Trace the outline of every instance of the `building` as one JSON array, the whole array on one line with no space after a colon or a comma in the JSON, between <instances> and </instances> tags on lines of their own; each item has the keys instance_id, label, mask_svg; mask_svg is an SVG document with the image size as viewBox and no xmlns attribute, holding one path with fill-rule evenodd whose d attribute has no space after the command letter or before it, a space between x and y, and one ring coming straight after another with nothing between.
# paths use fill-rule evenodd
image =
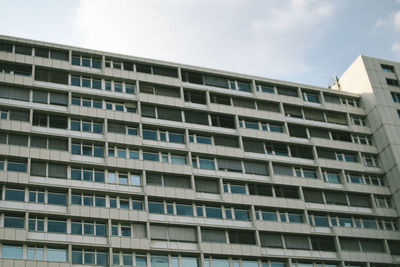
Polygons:
<instances>
[{"instance_id":1,"label":"building","mask_svg":"<svg viewBox=\"0 0 400 267\"><path fill-rule=\"evenodd\" d=\"M400 63L360 56L335 85L336 90L172 63L10 37L0 36L0 260L1 266L72 266L113 265L164 267L373 267L400 266L400 243L399 220L400 200L400 117L400 89L399 85Z\"/></svg>"}]
</instances>

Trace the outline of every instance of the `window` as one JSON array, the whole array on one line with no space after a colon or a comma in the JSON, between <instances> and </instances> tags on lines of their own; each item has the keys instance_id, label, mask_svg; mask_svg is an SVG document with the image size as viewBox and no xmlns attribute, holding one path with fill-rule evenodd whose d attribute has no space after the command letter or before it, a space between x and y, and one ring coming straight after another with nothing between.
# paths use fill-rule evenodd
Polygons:
<instances>
[{"instance_id":1,"label":"window","mask_svg":"<svg viewBox=\"0 0 400 267\"><path fill-rule=\"evenodd\" d=\"M392 98L395 103L400 103L400 93L392 92L391 93Z\"/></svg>"},{"instance_id":2,"label":"window","mask_svg":"<svg viewBox=\"0 0 400 267\"><path fill-rule=\"evenodd\" d=\"M261 245L263 247L282 248L283 248L283 243L281 235L276 233L260 233Z\"/></svg>"},{"instance_id":3,"label":"window","mask_svg":"<svg viewBox=\"0 0 400 267\"><path fill-rule=\"evenodd\" d=\"M248 244L252 245L256 244L255 237L255 233L251 231L247 231L237 230L234 231L230 230L229 232L228 230L229 242L232 244Z\"/></svg>"},{"instance_id":4,"label":"window","mask_svg":"<svg viewBox=\"0 0 400 267\"><path fill-rule=\"evenodd\" d=\"M159 162L157 161L160 161L159 154L157 153L147 152L143 152L143 160L155 161Z\"/></svg>"},{"instance_id":5,"label":"window","mask_svg":"<svg viewBox=\"0 0 400 267\"><path fill-rule=\"evenodd\" d=\"M346 115L342 113L338 113L328 112L326 114L327 121L330 123L338 124L343 125L347 125L347 122Z\"/></svg>"},{"instance_id":6,"label":"window","mask_svg":"<svg viewBox=\"0 0 400 267\"><path fill-rule=\"evenodd\" d=\"M325 182L332 183L340 184L341 182L340 177L340 173L338 172L323 170L323 177Z\"/></svg>"},{"instance_id":7,"label":"window","mask_svg":"<svg viewBox=\"0 0 400 267\"><path fill-rule=\"evenodd\" d=\"M96 157L104 157L104 147L98 145L81 143L73 142L71 145L71 153L75 155L93 156Z\"/></svg>"},{"instance_id":8,"label":"window","mask_svg":"<svg viewBox=\"0 0 400 267\"><path fill-rule=\"evenodd\" d=\"M71 119L71 122L70 129L75 131L79 131L97 133L103 133L103 127L102 122L84 121L79 120L75 120Z\"/></svg>"},{"instance_id":9,"label":"window","mask_svg":"<svg viewBox=\"0 0 400 267\"><path fill-rule=\"evenodd\" d=\"M233 116L222 115L212 114L211 117L211 122L212 126L219 127L235 129L236 128L235 121Z\"/></svg>"},{"instance_id":10,"label":"window","mask_svg":"<svg viewBox=\"0 0 400 267\"><path fill-rule=\"evenodd\" d=\"M15 52L16 54L20 54L25 55L32 56L32 47L31 47L24 45L16 44L15 47Z\"/></svg>"},{"instance_id":11,"label":"window","mask_svg":"<svg viewBox=\"0 0 400 267\"><path fill-rule=\"evenodd\" d=\"M357 155L355 154L350 154L350 152L335 152L336 158L336 160L350 162L357 162Z\"/></svg>"},{"instance_id":12,"label":"window","mask_svg":"<svg viewBox=\"0 0 400 267\"><path fill-rule=\"evenodd\" d=\"M308 91L304 91L302 92L303 96L303 100L308 102L315 103L320 103L319 97L319 93Z\"/></svg>"},{"instance_id":13,"label":"window","mask_svg":"<svg viewBox=\"0 0 400 267\"><path fill-rule=\"evenodd\" d=\"M217 159L218 165L218 169L221 170L236 172L242 172L242 164L240 160L228 159L223 159L219 158Z\"/></svg>"},{"instance_id":14,"label":"window","mask_svg":"<svg viewBox=\"0 0 400 267\"><path fill-rule=\"evenodd\" d=\"M366 154L363 155L364 163L365 165L369 167L375 167L379 166L378 164L378 160L376 156L372 155L364 155Z\"/></svg>"},{"instance_id":15,"label":"window","mask_svg":"<svg viewBox=\"0 0 400 267\"><path fill-rule=\"evenodd\" d=\"M27 165L26 161L10 159L8 159L7 162L7 171L22 172L27 172Z\"/></svg>"},{"instance_id":16,"label":"window","mask_svg":"<svg viewBox=\"0 0 400 267\"><path fill-rule=\"evenodd\" d=\"M293 171L292 167L287 165L283 165L273 164L273 168L274 172L275 175L292 176L293 176Z\"/></svg>"},{"instance_id":17,"label":"window","mask_svg":"<svg viewBox=\"0 0 400 267\"><path fill-rule=\"evenodd\" d=\"M9 228L23 228L25 227L24 222L25 222L24 217L20 217L5 215L4 218L4 227Z\"/></svg>"},{"instance_id":18,"label":"window","mask_svg":"<svg viewBox=\"0 0 400 267\"><path fill-rule=\"evenodd\" d=\"M197 238L195 228L190 227L174 226L166 226L154 225L150 225L150 227L151 239L158 240L180 241L183 242L196 242Z\"/></svg>"},{"instance_id":19,"label":"window","mask_svg":"<svg viewBox=\"0 0 400 267\"><path fill-rule=\"evenodd\" d=\"M241 194L246 194L246 187L245 185L233 184L229 183L225 183L224 186L224 192L228 193Z\"/></svg>"},{"instance_id":20,"label":"window","mask_svg":"<svg viewBox=\"0 0 400 267\"><path fill-rule=\"evenodd\" d=\"M398 88L399 84L399 83L397 79L386 78L386 80L387 84L393 86L397 86Z\"/></svg>"},{"instance_id":21,"label":"window","mask_svg":"<svg viewBox=\"0 0 400 267\"><path fill-rule=\"evenodd\" d=\"M48 220L48 222L47 226L48 232L53 233L64 233L64 235L67 231L66 230L67 225L66 221L60 221L52 220Z\"/></svg>"},{"instance_id":22,"label":"window","mask_svg":"<svg viewBox=\"0 0 400 267\"><path fill-rule=\"evenodd\" d=\"M151 213L155 213L164 214L164 204L161 202L150 202L148 203L149 207L149 212Z\"/></svg>"},{"instance_id":23,"label":"window","mask_svg":"<svg viewBox=\"0 0 400 267\"><path fill-rule=\"evenodd\" d=\"M271 154L279 156L289 156L288 146L286 144L280 143L274 143L270 142L272 143L265 143L267 154Z\"/></svg>"},{"instance_id":24,"label":"window","mask_svg":"<svg viewBox=\"0 0 400 267\"><path fill-rule=\"evenodd\" d=\"M352 123L355 125L362 126L366 126L366 121L364 117L352 116L351 115Z\"/></svg>"},{"instance_id":25,"label":"window","mask_svg":"<svg viewBox=\"0 0 400 267\"><path fill-rule=\"evenodd\" d=\"M245 173L248 174L264 175L268 175L267 163L256 162L244 161Z\"/></svg>"},{"instance_id":26,"label":"window","mask_svg":"<svg viewBox=\"0 0 400 267\"><path fill-rule=\"evenodd\" d=\"M73 65L99 69L101 69L101 63L102 65L101 57L93 57L89 56L79 55L73 53L72 58L71 64Z\"/></svg>"},{"instance_id":27,"label":"window","mask_svg":"<svg viewBox=\"0 0 400 267\"><path fill-rule=\"evenodd\" d=\"M274 95L275 91L274 86L273 84L259 84L261 85L257 85L256 87L258 91L269 93L273 93Z\"/></svg>"},{"instance_id":28,"label":"window","mask_svg":"<svg viewBox=\"0 0 400 267\"><path fill-rule=\"evenodd\" d=\"M303 189L304 198L306 202L320 203L324 203L322 192L322 191L307 189Z\"/></svg>"},{"instance_id":29,"label":"window","mask_svg":"<svg viewBox=\"0 0 400 267\"><path fill-rule=\"evenodd\" d=\"M314 222L313 223L311 219L310 222L310 223L316 226L323 227L327 227L331 226L329 224L329 220L327 216L318 216L314 215L313 218L314 218Z\"/></svg>"},{"instance_id":30,"label":"window","mask_svg":"<svg viewBox=\"0 0 400 267\"><path fill-rule=\"evenodd\" d=\"M50 104L64 106L68 106L68 96L67 94L52 92L50 92Z\"/></svg>"},{"instance_id":31,"label":"window","mask_svg":"<svg viewBox=\"0 0 400 267\"><path fill-rule=\"evenodd\" d=\"M215 163L213 159L198 158L199 163L199 167L202 169L213 170L215 170ZM197 164L196 159L193 159L193 167L197 168Z\"/></svg>"},{"instance_id":32,"label":"window","mask_svg":"<svg viewBox=\"0 0 400 267\"><path fill-rule=\"evenodd\" d=\"M306 178L315 179L317 178L317 174L315 170L308 169L302 168L296 168L295 171L296 177L302 177Z\"/></svg>"},{"instance_id":33,"label":"window","mask_svg":"<svg viewBox=\"0 0 400 267\"><path fill-rule=\"evenodd\" d=\"M308 238L305 236L290 235L286 235L284 236L286 247L286 248L291 249L300 249L307 250L311 249L310 246Z\"/></svg>"},{"instance_id":34,"label":"window","mask_svg":"<svg viewBox=\"0 0 400 267\"><path fill-rule=\"evenodd\" d=\"M101 236L105 237L106 235L106 224L93 221L89 222L81 221L72 221L71 224L71 234L82 235L86 235Z\"/></svg>"},{"instance_id":35,"label":"window","mask_svg":"<svg viewBox=\"0 0 400 267\"><path fill-rule=\"evenodd\" d=\"M72 252L72 264L76 264L97 265L107 265L108 263L108 252L96 250L88 249L77 249L73 247Z\"/></svg>"},{"instance_id":36,"label":"window","mask_svg":"<svg viewBox=\"0 0 400 267\"><path fill-rule=\"evenodd\" d=\"M30 111L20 110L9 110L8 112L3 110L1 111L1 118L6 120L8 115L8 119L13 120L20 121L29 122Z\"/></svg>"},{"instance_id":37,"label":"window","mask_svg":"<svg viewBox=\"0 0 400 267\"><path fill-rule=\"evenodd\" d=\"M218 180L214 179L213 180L209 179L205 179L197 178L195 180L196 192L201 192L218 194L219 192L219 185Z\"/></svg>"},{"instance_id":38,"label":"window","mask_svg":"<svg viewBox=\"0 0 400 267\"><path fill-rule=\"evenodd\" d=\"M0 51L2 51L12 53L13 51L13 44L1 41L0 44Z\"/></svg>"},{"instance_id":39,"label":"window","mask_svg":"<svg viewBox=\"0 0 400 267\"><path fill-rule=\"evenodd\" d=\"M43 191L30 190L29 193L29 202L36 203L44 203L45 201L45 192Z\"/></svg>"},{"instance_id":40,"label":"window","mask_svg":"<svg viewBox=\"0 0 400 267\"><path fill-rule=\"evenodd\" d=\"M0 98L11 99L19 100L24 101L29 101L29 98L30 90L26 88L10 86L6 85L0 85Z\"/></svg>"},{"instance_id":41,"label":"window","mask_svg":"<svg viewBox=\"0 0 400 267\"><path fill-rule=\"evenodd\" d=\"M222 219L222 212L221 208L217 207L209 207L207 205L205 209L206 213L206 217L211 218L215 218Z\"/></svg>"},{"instance_id":42,"label":"window","mask_svg":"<svg viewBox=\"0 0 400 267\"><path fill-rule=\"evenodd\" d=\"M206 104L206 94L203 92L199 91L195 91L184 89L184 99L187 103L188 102L199 104Z\"/></svg>"},{"instance_id":43,"label":"window","mask_svg":"<svg viewBox=\"0 0 400 267\"><path fill-rule=\"evenodd\" d=\"M37 66L36 68L35 66L35 80L46 82L62 84L67 85L68 83L68 72L60 70L46 68Z\"/></svg>"},{"instance_id":44,"label":"window","mask_svg":"<svg viewBox=\"0 0 400 267\"><path fill-rule=\"evenodd\" d=\"M206 229L202 229L201 234L202 232L202 241L205 242L213 242L222 243L226 243L225 231L221 230Z\"/></svg>"},{"instance_id":45,"label":"window","mask_svg":"<svg viewBox=\"0 0 400 267\"><path fill-rule=\"evenodd\" d=\"M334 239L330 237L316 236L310 236L312 248L313 250L328 251L336 251L334 241Z\"/></svg>"},{"instance_id":46,"label":"window","mask_svg":"<svg viewBox=\"0 0 400 267\"><path fill-rule=\"evenodd\" d=\"M389 65L381 64L381 68L383 72L394 73L395 71L394 72L394 67Z\"/></svg>"},{"instance_id":47,"label":"window","mask_svg":"<svg viewBox=\"0 0 400 267\"><path fill-rule=\"evenodd\" d=\"M48 192L47 197L48 195L48 204L61 205L67 205L67 194L62 193L58 193Z\"/></svg>"},{"instance_id":48,"label":"window","mask_svg":"<svg viewBox=\"0 0 400 267\"><path fill-rule=\"evenodd\" d=\"M147 172L146 176L146 180L148 185L153 185L170 187L187 188L191 188L191 182L189 177L172 175L169 175L154 173Z\"/></svg>"},{"instance_id":49,"label":"window","mask_svg":"<svg viewBox=\"0 0 400 267\"><path fill-rule=\"evenodd\" d=\"M348 205L347 199L346 198L345 193L340 192L326 191L325 193L324 191L326 202L327 204L344 205Z\"/></svg>"},{"instance_id":50,"label":"window","mask_svg":"<svg viewBox=\"0 0 400 267\"><path fill-rule=\"evenodd\" d=\"M289 132L290 136L291 136L299 138L303 138L307 139L308 138L307 131L305 127L292 125L288 125Z\"/></svg>"},{"instance_id":51,"label":"window","mask_svg":"<svg viewBox=\"0 0 400 267\"><path fill-rule=\"evenodd\" d=\"M74 180L78 180L91 181L104 183L105 178L104 171L95 169L83 168L76 168L72 167L71 170L71 179Z\"/></svg>"},{"instance_id":52,"label":"window","mask_svg":"<svg viewBox=\"0 0 400 267\"><path fill-rule=\"evenodd\" d=\"M158 85L149 84L145 83L140 83L140 92L144 93L151 94L166 96L178 98L180 98L180 92L179 88L162 86Z\"/></svg>"},{"instance_id":53,"label":"window","mask_svg":"<svg viewBox=\"0 0 400 267\"><path fill-rule=\"evenodd\" d=\"M44 259L44 248L40 247L33 247L29 246L27 250L27 259L30 260L38 260L43 261Z\"/></svg>"},{"instance_id":54,"label":"window","mask_svg":"<svg viewBox=\"0 0 400 267\"><path fill-rule=\"evenodd\" d=\"M23 257L23 247L21 246L17 246L3 245L1 250L2 256L3 258L14 259L22 259Z\"/></svg>"},{"instance_id":55,"label":"window","mask_svg":"<svg viewBox=\"0 0 400 267\"><path fill-rule=\"evenodd\" d=\"M271 221L278 221L278 219L276 211L261 211L261 216L262 220Z\"/></svg>"},{"instance_id":56,"label":"window","mask_svg":"<svg viewBox=\"0 0 400 267\"><path fill-rule=\"evenodd\" d=\"M298 93L297 88L289 87L285 87L277 86L277 91L279 95L283 95L287 96L298 97Z\"/></svg>"},{"instance_id":57,"label":"window","mask_svg":"<svg viewBox=\"0 0 400 267\"><path fill-rule=\"evenodd\" d=\"M273 195L272 190L272 186L267 184L248 184L249 192L252 195L268 196L272 196Z\"/></svg>"}]
</instances>

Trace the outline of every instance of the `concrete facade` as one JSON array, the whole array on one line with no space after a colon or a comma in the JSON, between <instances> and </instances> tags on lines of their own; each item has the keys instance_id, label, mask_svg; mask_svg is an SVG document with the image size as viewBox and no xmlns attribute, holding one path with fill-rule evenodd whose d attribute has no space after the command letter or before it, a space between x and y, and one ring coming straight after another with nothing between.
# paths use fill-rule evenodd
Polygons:
<instances>
[{"instance_id":1,"label":"concrete facade","mask_svg":"<svg viewBox=\"0 0 400 267\"><path fill-rule=\"evenodd\" d=\"M130 266L167 267L369 267L400 266L400 236L399 227L400 191L399 116L400 88L398 82L400 63L360 56L331 89L179 64L9 37L0 35L0 265L5 266Z\"/></svg>"}]
</instances>

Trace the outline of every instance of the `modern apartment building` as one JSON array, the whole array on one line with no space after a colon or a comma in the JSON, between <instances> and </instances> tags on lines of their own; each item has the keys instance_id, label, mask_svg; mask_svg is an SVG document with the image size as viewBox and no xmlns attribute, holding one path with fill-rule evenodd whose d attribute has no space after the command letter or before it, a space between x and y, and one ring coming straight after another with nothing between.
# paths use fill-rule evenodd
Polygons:
<instances>
[{"instance_id":1,"label":"modern apartment building","mask_svg":"<svg viewBox=\"0 0 400 267\"><path fill-rule=\"evenodd\" d=\"M381 267L400 266L400 240L399 221L400 201L400 88L399 83L400 63L360 56L331 89L197 67L4 36L0 37L0 266L136 266L159 267Z\"/></svg>"}]
</instances>

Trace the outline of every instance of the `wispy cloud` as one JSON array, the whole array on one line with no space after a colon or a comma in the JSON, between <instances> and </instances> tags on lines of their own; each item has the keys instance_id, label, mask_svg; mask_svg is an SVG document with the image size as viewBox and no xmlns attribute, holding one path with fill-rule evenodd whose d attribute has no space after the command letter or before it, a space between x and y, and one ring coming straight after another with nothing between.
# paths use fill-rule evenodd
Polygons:
<instances>
[{"instance_id":1,"label":"wispy cloud","mask_svg":"<svg viewBox=\"0 0 400 267\"><path fill-rule=\"evenodd\" d=\"M330 1L306 0L294 0L282 1L278 0L264 1L251 0L247 1L209 0L198 1L186 0L157 1L153 0L141 1L117 0L112 1L97 0L95 6L91 0L80 0L76 13L75 26L86 46L139 56L161 59L261 75L273 76L281 74L297 74L311 71L311 67L306 63L305 56L323 34L322 26L334 16L335 8Z\"/></svg>"},{"instance_id":2,"label":"wispy cloud","mask_svg":"<svg viewBox=\"0 0 400 267\"><path fill-rule=\"evenodd\" d=\"M391 49L395 54L398 59L400 59L400 42L396 42L392 45Z\"/></svg>"},{"instance_id":3,"label":"wispy cloud","mask_svg":"<svg viewBox=\"0 0 400 267\"><path fill-rule=\"evenodd\" d=\"M394 14L393 19L393 26L395 31L399 32L400 30L400 11L398 11L398 12Z\"/></svg>"},{"instance_id":4,"label":"wispy cloud","mask_svg":"<svg viewBox=\"0 0 400 267\"><path fill-rule=\"evenodd\" d=\"M377 20L376 25L375 23L376 28L385 27L389 28L391 30L389 31L397 32L395 33L400 32L400 10L396 12L391 14L386 18L381 18ZM395 55L396 57L400 59L400 41L396 41L392 44L391 49L391 50ZM400 0L396 1L400 3Z\"/></svg>"},{"instance_id":5,"label":"wispy cloud","mask_svg":"<svg viewBox=\"0 0 400 267\"><path fill-rule=\"evenodd\" d=\"M386 18L380 18L376 20L375 27L378 28L383 27L387 27L391 28L396 31L400 31L400 11L388 15ZM399 2L400 4L400 0L398 0Z\"/></svg>"}]
</instances>

